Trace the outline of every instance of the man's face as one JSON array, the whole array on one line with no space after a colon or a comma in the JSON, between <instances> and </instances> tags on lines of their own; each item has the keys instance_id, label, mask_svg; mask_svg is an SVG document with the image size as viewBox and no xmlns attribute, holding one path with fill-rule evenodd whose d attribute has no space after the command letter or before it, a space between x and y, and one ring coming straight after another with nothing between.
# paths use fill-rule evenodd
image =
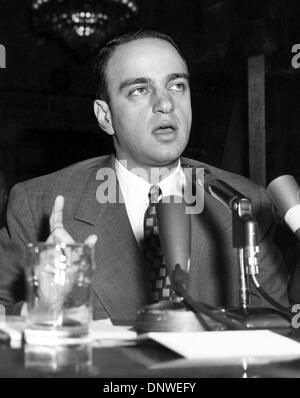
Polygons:
<instances>
[{"instance_id":1,"label":"man's face","mask_svg":"<svg viewBox=\"0 0 300 398\"><path fill-rule=\"evenodd\" d=\"M114 138L114 143L117 155L120 160L126 159L129 167L160 167L174 164L185 148L188 142L191 125L191 107L187 68L183 60L174 47L168 42L158 39L141 39L118 46L108 63L106 74L109 98L109 109L111 121L111 133Z\"/></svg>"}]
</instances>

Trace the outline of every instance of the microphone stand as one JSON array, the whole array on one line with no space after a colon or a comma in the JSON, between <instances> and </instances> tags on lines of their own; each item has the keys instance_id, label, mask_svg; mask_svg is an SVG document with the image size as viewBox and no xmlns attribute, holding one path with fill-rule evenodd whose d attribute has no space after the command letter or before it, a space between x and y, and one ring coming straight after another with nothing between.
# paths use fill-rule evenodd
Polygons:
<instances>
[{"instance_id":1,"label":"microphone stand","mask_svg":"<svg viewBox=\"0 0 300 398\"><path fill-rule=\"evenodd\" d=\"M246 198L237 198L233 200L231 205L232 215L232 236L233 248L238 250L240 278L239 297L239 304L241 312L245 315L248 315L251 302L250 290L249 285L250 285L249 276L253 274L258 275L258 255L259 251L258 238L258 224L252 213L251 199L244 197Z\"/></svg>"},{"instance_id":2,"label":"microphone stand","mask_svg":"<svg viewBox=\"0 0 300 398\"><path fill-rule=\"evenodd\" d=\"M252 207L251 200L229 185L225 182L214 177L209 170L205 170L206 183L203 184L205 190L225 206L231 210L232 214L232 240L233 248L238 251L240 281L239 292L239 306L242 314L247 315L250 307L250 301L249 274L258 274L258 260L257 255L259 251L258 238L258 224L252 213Z\"/></svg>"},{"instance_id":3,"label":"microphone stand","mask_svg":"<svg viewBox=\"0 0 300 398\"><path fill-rule=\"evenodd\" d=\"M258 223L252 213L252 206L251 199L246 197L225 182L214 177L209 170L205 170L206 183L203 185L206 191L231 210L232 214L232 238L233 248L238 250L240 280L239 293L239 308L230 308L230 313L236 313L243 316L245 328L260 328L281 327L283 328L290 327L292 315L291 311L275 301L267 294L257 280L256 276L259 272L259 263L258 254L260 250L258 234ZM258 292L274 309L270 308L254 308L251 306L250 283L250 278Z\"/></svg>"},{"instance_id":4,"label":"microphone stand","mask_svg":"<svg viewBox=\"0 0 300 398\"><path fill-rule=\"evenodd\" d=\"M239 310L244 316L244 323L247 328L260 328L281 327L283 328L290 327L291 313L277 302L272 301L271 297L266 294L258 282L256 277L259 273L259 262L258 255L260 251L258 233L258 223L252 213L252 208L251 199L244 197L237 197L231 202L232 220L232 236L233 248L237 249L238 251L240 278L239 299ZM262 308L251 308L250 282L250 278L253 282L255 287L258 291L267 301L273 305L276 310L270 308L266 309Z\"/></svg>"}]
</instances>

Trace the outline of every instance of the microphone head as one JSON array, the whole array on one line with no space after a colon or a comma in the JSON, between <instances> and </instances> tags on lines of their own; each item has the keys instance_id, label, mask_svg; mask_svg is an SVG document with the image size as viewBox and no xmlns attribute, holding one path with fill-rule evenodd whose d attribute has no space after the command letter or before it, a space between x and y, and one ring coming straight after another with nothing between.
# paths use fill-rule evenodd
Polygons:
<instances>
[{"instance_id":1,"label":"microphone head","mask_svg":"<svg viewBox=\"0 0 300 398\"><path fill-rule=\"evenodd\" d=\"M170 196L168 197L164 197L157 205L157 213L160 239L165 262L168 270L169 275L174 271L176 264L179 264L182 270L188 272L190 264L191 240L191 224L190 215L186 211L187 205L183 197L177 196Z\"/></svg>"},{"instance_id":2,"label":"microphone head","mask_svg":"<svg viewBox=\"0 0 300 398\"><path fill-rule=\"evenodd\" d=\"M283 175L273 180L268 186L267 190L271 199L281 215L284 217L288 211L290 209L296 205L300 204L300 196L299 187L294 177L290 175Z\"/></svg>"}]
</instances>

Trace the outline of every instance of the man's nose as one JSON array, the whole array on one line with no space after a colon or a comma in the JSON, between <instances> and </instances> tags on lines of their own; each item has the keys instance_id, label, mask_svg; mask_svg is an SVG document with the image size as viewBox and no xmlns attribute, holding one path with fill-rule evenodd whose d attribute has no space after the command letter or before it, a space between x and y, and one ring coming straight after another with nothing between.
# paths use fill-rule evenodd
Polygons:
<instances>
[{"instance_id":1,"label":"man's nose","mask_svg":"<svg viewBox=\"0 0 300 398\"><path fill-rule=\"evenodd\" d=\"M153 108L153 112L156 113L168 113L173 112L175 108L174 103L172 98L168 92L158 92L160 93L156 93L154 100Z\"/></svg>"}]
</instances>

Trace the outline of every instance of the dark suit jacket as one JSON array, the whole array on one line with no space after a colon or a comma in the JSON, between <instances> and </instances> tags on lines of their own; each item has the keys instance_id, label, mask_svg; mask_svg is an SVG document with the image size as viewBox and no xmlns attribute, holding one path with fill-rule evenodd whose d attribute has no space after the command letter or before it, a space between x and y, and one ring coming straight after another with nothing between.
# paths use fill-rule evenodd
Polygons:
<instances>
[{"instance_id":1,"label":"dark suit jacket","mask_svg":"<svg viewBox=\"0 0 300 398\"><path fill-rule=\"evenodd\" d=\"M115 157L109 155L78 163L55 173L18 184L12 189L9 200L7 214L7 224L0 232L0 302L7 307L7 313L19 313L24 296L24 268L26 264L26 243L46 240L49 234L49 219L56 196L61 193L65 197L64 224L66 229L76 241L82 242L91 234L98 234L98 240L95 250L96 270L93 277L94 311L94 319L109 317L113 320L131 320L135 318L137 310L142 306L149 303L149 296L145 263L142 254L136 241L127 214L125 204L100 204L96 199L96 190L103 181L96 180L98 170L104 167L114 168ZM204 210L201 214L192 216L192 245L189 292L196 300L215 305L238 305L239 272L236 251L232 249L231 211L209 195L205 195ZM259 280L270 294L284 305L288 304L286 291L287 279L284 266L279 253L272 243L272 230L273 226L272 207L264 189L244 178L183 157L182 162L191 166L208 167L214 174L251 198L253 202L254 213L259 221L261 238L260 269ZM253 294L252 301L255 306L265 306L265 302Z\"/></svg>"}]
</instances>

